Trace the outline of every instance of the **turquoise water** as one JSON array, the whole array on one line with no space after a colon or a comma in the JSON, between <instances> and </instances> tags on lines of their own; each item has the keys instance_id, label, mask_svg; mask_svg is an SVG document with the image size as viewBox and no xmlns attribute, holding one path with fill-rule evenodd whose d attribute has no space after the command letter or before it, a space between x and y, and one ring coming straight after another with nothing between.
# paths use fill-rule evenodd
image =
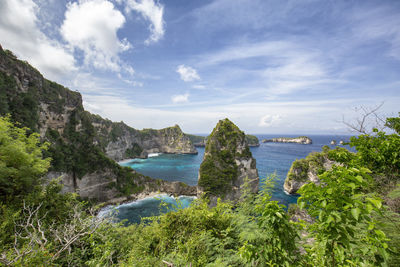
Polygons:
<instances>
[{"instance_id":1,"label":"turquoise water","mask_svg":"<svg viewBox=\"0 0 400 267\"><path fill-rule=\"evenodd\" d=\"M164 194L159 196L146 198L138 201L122 204L118 206L109 206L101 210L98 216L103 217L107 217L112 216L118 221L124 221L126 225L133 223L139 223L143 217L148 217L155 216L161 213L165 213L169 211L188 207L192 201L193 201L194 197L181 196L177 199L173 197Z\"/></svg>"},{"instance_id":2,"label":"turquoise water","mask_svg":"<svg viewBox=\"0 0 400 267\"><path fill-rule=\"evenodd\" d=\"M286 206L297 201L297 196L286 195L283 189L284 181L292 163L295 159L305 158L310 152L317 151L321 151L323 146L327 145L333 148L330 144L331 140L341 141L348 141L350 136L307 135L313 140L313 144L309 145L305 145L292 143L260 143L260 147L252 147L251 151L257 162L257 167L260 178L260 186L265 177L273 173L277 174L276 185L272 193L272 199L277 200ZM132 168L145 175L170 181L181 181L191 185L197 185L198 172L204 153L204 148L197 148L199 155L186 155L164 154L146 159L136 159L120 164ZM140 217L152 216L160 213L159 205L162 200L150 199L145 201L121 205L119 209L118 219L128 219L129 222L136 222L140 221ZM292 135L257 135L259 140L277 137L295 137ZM185 204L189 205L192 199L187 197ZM167 199L168 205L173 205L174 200ZM162 209L161 212L166 212Z\"/></svg>"}]
</instances>

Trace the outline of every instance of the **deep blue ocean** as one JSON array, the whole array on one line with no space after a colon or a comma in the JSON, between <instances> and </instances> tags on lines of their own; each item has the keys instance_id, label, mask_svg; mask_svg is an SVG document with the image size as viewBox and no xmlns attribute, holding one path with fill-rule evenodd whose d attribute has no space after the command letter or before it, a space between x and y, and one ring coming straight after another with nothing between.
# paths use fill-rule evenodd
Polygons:
<instances>
[{"instance_id":1,"label":"deep blue ocean","mask_svg":"<svg viewBox=\"0 0 400 267\"><path fill-rule=\"evenodd\" d=\"M345 142L349 141L350 136L326 135L306 135L314 141L311 145L307 145L291 143L261 143L261 140L276 137L296 137L293 135L256 135L260 141L260 147L253 147L250 149L256 161L261 185L263 180L269 175L276 173L276 183L272 195L272 200L278 200L281 204L288 205L297 201L297 196L286 195L283 189L284 181L292 163L295 159L305 158L310 152L317 151L321 151L323 146L327 145L332 148L335 146L330 145L331 140L336 140L338 144L341 139ZM198 155L186 155L162 154L144 159L135 159L119 163L124 166L128 166L145 175L170 181L181 181L191 185L197 185L198 171L203 158L204 148L198 147ZM161 212L167 212L167 207L160 207L160 203L164 202L169 208L173 208L178 203L175 199L164 195L159 198L150 198L143 200L124 204L117 207L117 219L121 220L126 219L131 223L135 223L139 222L141 217L145 217L157 215ZM181 208L187 207L193 198L181 198L178 202Z\"/></svg>"}]
</instances>

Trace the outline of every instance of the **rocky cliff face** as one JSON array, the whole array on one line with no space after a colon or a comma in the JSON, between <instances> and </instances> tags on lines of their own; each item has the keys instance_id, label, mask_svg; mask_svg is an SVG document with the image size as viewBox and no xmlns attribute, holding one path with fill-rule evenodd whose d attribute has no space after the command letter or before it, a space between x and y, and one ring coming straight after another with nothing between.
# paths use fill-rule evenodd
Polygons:
<instances>
[{"instance_id":1,"label":"rocky cliff face","mask_svg":"<svg viewBox=\"0 0 400 267\"><path fill-rule=\"evenodd\" d=\"M330 159L327 152L313 152L308 155L305 159L299 159L294 161L288 173L284 183L284 189L286 193L291 194L296 194L299 189L305 184L311 182L318 184L320 183L320 179L318 178L318 174L326 170L330 170L333 164L336 164L336 162Z\"/></svg>"},{"instance_id":2,"label":"rocky cliff face","mask_svg":"<svg viewBox=\"0 0 400 267\"><path fill-rule=\"evenodd\" d=\"M246 180L252 193L258 192L259 181L258 172L256 168L256 162L250 151L244 134L237 126L227 119L219 121L211 134L208 138L203 160L199 170L198 189L198 195L206 194L204 195L210 199L210 205L215 205L218 197L225 201L237 201L243 193Z\"/></svg>"},{"instance_id":3,"label":"rocky cliff face","mask_svg":"<svg viewBox=\"0 0 400 267\"><path fill-rule=\"evenodd\" d=\"M309 144L312 144L312 140L309 137L303 136L300 137L292 138L283 137L279 138L266 139L262 140L263 143L272 142L289 143Z\"/></svg>"},{"instance_id":4,"label":"rocky cliff face","mask_svg":"<svg viewBox=\"0 0 400 267\"><path fill-rule=\"evenodd\" d=\"M126 158L145 156L152 152L177 153L197 153L190 140L182 132L179 126L172 127L160 130L136 130L122 123L115 123L92 114L84 110L81 95L46 79L35 69L26 62L18 60L9 50L3 50L0 45L0 115L10 114L13 121L18 122L23 126L29 127L32 131L40 133L41 138L51 143L47 156L52 157L52 164L48 178L60 176L64 185L64 190L69 192L76 191L83 197L92 198L102 201L121 196L130 196L146 190L152 185L152 190L170 190L163 193L171 193L176 192L174 183L162 182L144 176L129 169L120 167L116 162L110 159L119 160Z\"/></svg>"},{"instance_id":5,"label":"rocky cliff face","mask_svg":"<svg viewBox=\"0 0 400 267\"><path fill-rule=\"evenodd\" d=\"M130 158L146 158L149 153L160 153L183 154L197 154L197 151L188 137L182 132L181 128L177 125L159 130L149 129L137 130L130 127L123 123L124 122L117 123L105 120L98 116L93 116L93 125L99 134L98 142L102 145L107 156L117 161Z\"/></svg>"}]
</instances>

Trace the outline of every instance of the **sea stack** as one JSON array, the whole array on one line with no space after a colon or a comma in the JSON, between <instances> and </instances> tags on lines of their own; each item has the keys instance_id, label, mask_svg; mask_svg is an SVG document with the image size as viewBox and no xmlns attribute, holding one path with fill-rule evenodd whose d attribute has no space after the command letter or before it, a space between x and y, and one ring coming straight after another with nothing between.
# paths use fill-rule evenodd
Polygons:
<instances>
[{"instance_id":1,"label":"sea stack","mask_svg":"<svg viewBox=\"0 0 400 267\"><path fill-rule=\"evenodd\" d=\"M230 201L237 202L245 189L244 185L247 178L249 189L254 193L258 193L259 179L258 172L256 168L256 161L252 156L244 134L237 126L228 119L224 119L219 121L208 138L202 163L199 170L198 189L198 196L202 195L209 198L211 207L216 204L219 197L224 201Z\"/></svg>"}]
</instances>

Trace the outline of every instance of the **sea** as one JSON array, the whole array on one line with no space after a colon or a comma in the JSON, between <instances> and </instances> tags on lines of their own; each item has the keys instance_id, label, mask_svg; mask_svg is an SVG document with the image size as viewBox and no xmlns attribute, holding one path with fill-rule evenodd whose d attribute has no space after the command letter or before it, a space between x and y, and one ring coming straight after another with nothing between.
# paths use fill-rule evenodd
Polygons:
<instances>
[{"instance_id":1,"label":"sea","mask_svg":"<svg viewBox=\"0 0 400 267\"><path fill-rule=\"evenodd\" d=\"M262 143L262 139L268 139L278 137L295 137L301 135L264 135L256 135L260 141L260 147L250 147L252 154L255 159L260 179L260 189L265 178L271 175L275 175L275 186L272 191L272 199L278 201L286 206L292 203L296 203L298 196L290 195L286 194L283 189L283 185L287 174L293 162L297 159L305 158L308 154L314 151L320 152L323 146L328 145L331 149L336 146L329 143L333 140L336 140L339 146L339 141L349 142L350 136L340 135L306 135L312 139L313 143L308 145L293 143ZM120 165L129 167L145 175L169 181L180 181L190 185L197 185L198 173L204 154L204 147L197 147L198 155L168 154L152 154L146 159L138 159L126 160L120 163ZM144 218L158 215L169 211L188 207L193 200L193 197L183 196L176 198L166 195L160 195L155 197L151 197L117 206L109 206L100 211L99 216L113 216L116 221L124 221L125 224L138 223ZM347 149L353 150L346 146Z\"/></svg>"}]
</instances>

